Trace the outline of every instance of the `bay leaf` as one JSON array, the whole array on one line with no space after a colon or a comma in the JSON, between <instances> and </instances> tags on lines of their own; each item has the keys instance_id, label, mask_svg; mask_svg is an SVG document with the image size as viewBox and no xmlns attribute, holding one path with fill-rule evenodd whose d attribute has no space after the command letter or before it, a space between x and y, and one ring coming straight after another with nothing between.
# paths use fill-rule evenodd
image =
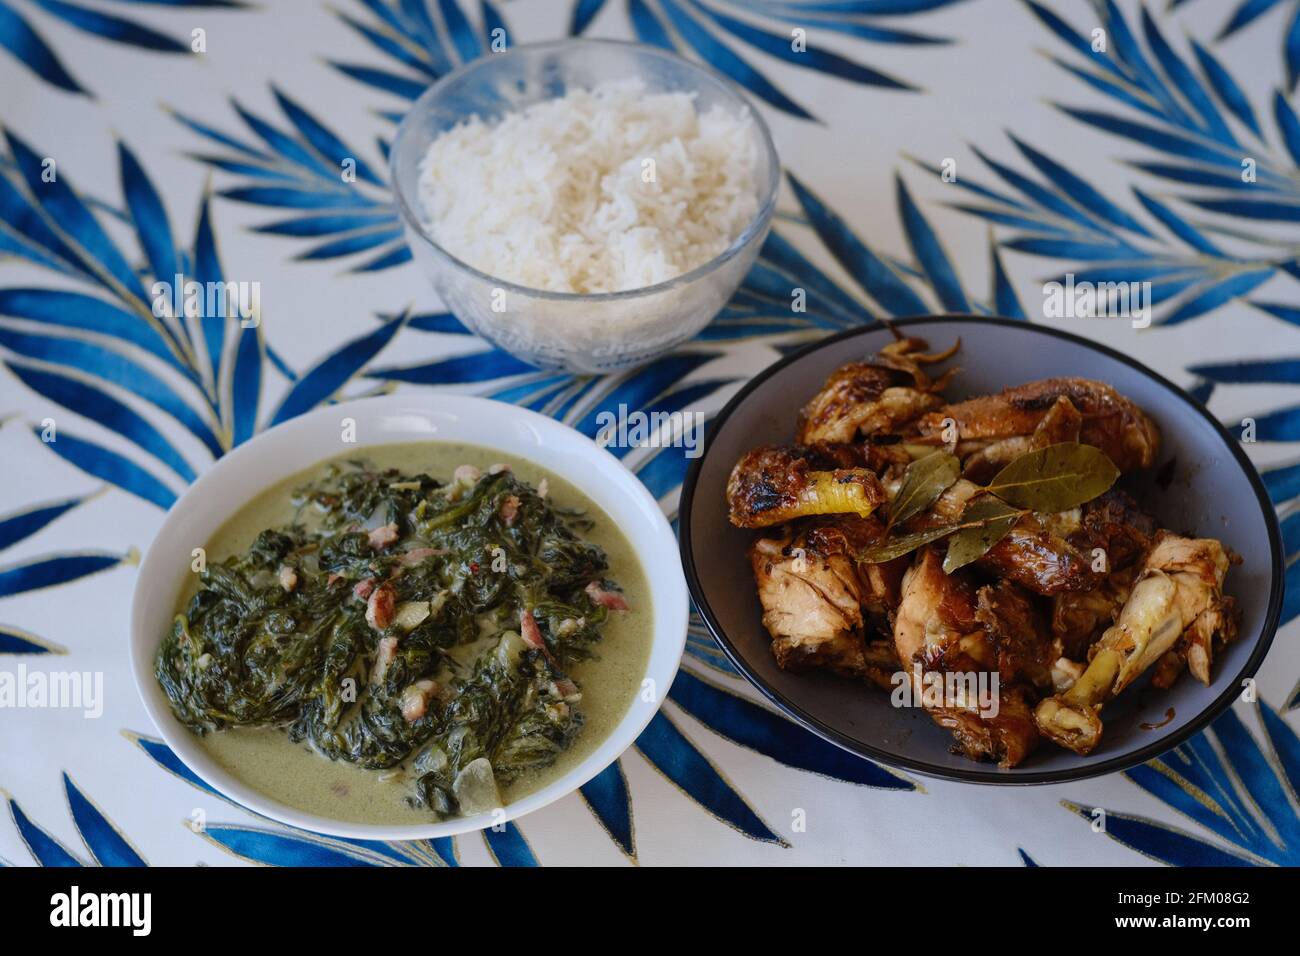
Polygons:
<instances>
[{"instance_id":1,"label":"bay leaf","mask_svg":"<svg viewBox=\"0 0 1300 956\"><path fill-rule=\"evenodd\" d=\"M874 564L885 563L908 553L926 544L939 539L961 528L962 524L945 524L909 534L890 536L859 552L858 559L864 562Z\"/></svg>"},{"instance_id":2,"label":"bay leaf","mask_svg":"<svg viewBox=\"0 0 1300 956\"><path fill-rule=\"evenodd\" d=\"M949 574L981 557L1006 535L1024 512L1007 504L992 495L984 495L967 505L962 517L962 528L954 533L948 543L948 548L943 565L944 572Z\"/></svg>"},{"instance_id":3,"label":"bay leaf","mask_svg":"<svg viewBox=\"0 0 1300 956\"><path fill-rule=\"evenodd\" d=\"M1016 508L1046 513L1069 510L1097 497L1109 489L1119 475L1119 470L1101 450L1093 446L1076 442L1063 442L1022 454L1005 466L985 488Z\"/></svg>"},{"instance_id":4,"label":"bay leaf","mask_svg":"<svg viewBox=\"0 0 1300 956\"><path fill-rule=\"evenodd\" d=\"M909 464L905 471L897 493L890 505L888 523L891 527L927 510L960 476L960 463L956 457L944 451L934 451L929 454Z\"/></svg>"}]
</instances>

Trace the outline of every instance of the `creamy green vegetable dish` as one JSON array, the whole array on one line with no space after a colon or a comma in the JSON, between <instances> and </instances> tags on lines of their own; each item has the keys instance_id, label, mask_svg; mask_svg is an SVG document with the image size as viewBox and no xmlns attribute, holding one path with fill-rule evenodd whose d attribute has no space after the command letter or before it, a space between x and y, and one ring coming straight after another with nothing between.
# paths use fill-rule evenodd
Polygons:
<instances>
[{"instance_id":1,"label":"creamy green vegetable dish","mask_svg":"<svg viewBox=\"0 0 1300 956\"><path fill-rule=\"evenodd\" d=\"M651 612L643 574L625 539L607 516L567 483L485 449L425 443L366 449L364 460L342 460L313 469L262 494L219 532L156 657L156 676L178 718L202 739L215 760L260 791L301 810L359 822L411 822L488 811L539 788L585 758L621 718L636 694L649 652Z\"/></svg>"}]
</instances>

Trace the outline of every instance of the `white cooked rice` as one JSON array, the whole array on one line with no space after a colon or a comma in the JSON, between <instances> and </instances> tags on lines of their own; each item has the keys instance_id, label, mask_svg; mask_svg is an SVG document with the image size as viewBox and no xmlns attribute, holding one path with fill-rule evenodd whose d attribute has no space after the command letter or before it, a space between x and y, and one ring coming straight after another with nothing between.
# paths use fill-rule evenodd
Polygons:
<instances>
[{"instance_id":1,"label":"white cooked rice","mask_svg":"<svg viewBox=\"0 0 1300 956\"><path fill-rule=\"evenodd\" d=\"M588 294L636 289L662 282L701 266L725 250L757 215L758 138L749 112L737 116L715 106L697 113L691 93L646 93L640 80L604 84L533 105L489 125L476 116L441 134L430 146L420 168L420 199L431 235L446 251L488 275L530 288ZM653 160L653 181L646 182L647 160Z\"/></svg>"}]
</instances>

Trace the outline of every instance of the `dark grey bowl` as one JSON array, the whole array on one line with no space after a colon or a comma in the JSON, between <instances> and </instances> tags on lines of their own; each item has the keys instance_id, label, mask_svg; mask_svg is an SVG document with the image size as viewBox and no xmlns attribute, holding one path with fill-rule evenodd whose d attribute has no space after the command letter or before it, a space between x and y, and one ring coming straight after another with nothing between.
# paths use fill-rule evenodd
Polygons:
<instances>
[{"instance_id":1,"label":"dark grey bowl","mask_svg":"<svg viewBox=\"0 0 1300 956\"><path fill-rule=\"evenodd\" d=\"M884 691L825 674L791 674L776 667L745 553L753 533L732 527L727 520L723 489L735 460L757 444L791 442L798 411L835 367L874 352L892 340L888 330L874 326L834 335L775 363L752 380L728 403L710 427L704 454L691 467L682 492L680 544L692 598L710 630L739 670L782 710L815 733L863 757L937 777L972 782L1015 784L1062 782L1114 772L1152 758L1182 742L1227 708L1262 662L1278 625L1282 598L1282 554L1277 520L1257 473L1241 449L1200 404L1165 379L1125 355L1077 336L1022 322L971 316L913 318L895 323L940 349L960 336L959 373L947 394L962 398L1045 377L1068 375L1101 379L1138 403L1160 426L1163 436L1162 462L1172 462L1173 481L1164 489L1150 483L1138 492L1142 502L1169 529L1219 538L1244 560L1230 571L1225 589L1238 599L1243 613L1239 638L1215 661L1209 688L1185 674L1168 692L1133 686L1104 710L1105 734L1097 750L1085 758L1045 743L1021 765L1008 771L951 754L952 738L919 709L893 707Z\"/></svg>"}]
</instances>

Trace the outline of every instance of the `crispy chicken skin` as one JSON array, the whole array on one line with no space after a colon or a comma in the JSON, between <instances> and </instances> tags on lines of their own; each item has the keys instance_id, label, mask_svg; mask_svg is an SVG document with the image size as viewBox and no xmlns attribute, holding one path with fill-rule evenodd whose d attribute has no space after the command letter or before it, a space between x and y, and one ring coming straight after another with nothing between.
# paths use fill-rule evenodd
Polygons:
<instances>
[{"instance_id":1,"label":"crispy chicken skin","mask_svg":"<svg viewBox=\"0 0 1300 956\"><path fill-rule=\"evenodd\" d=\"M1107 566L1114 571L1124 569L1143 557L1149 549L1158 529L1155 519L1140 509L1129 493L1113 488L1099 497L1083 505L1080 511L1079 526L1068 535L1068 540L1081 551L1091 554L1098 548L1105 553Z\"/></svg>"},{"instance_id":2,"label":"crispy chicken skin","mask_svg":"<svg viewBox=\"0 0 1300 956\"><path fill-rule=\"evenodd\" d=\"M746 454L731 471L726 491L730 521L738 527L759 528L785 523L800 517L827 514L854 514L865 517L886 500L885 492L877 475L863 464L865 457L848 446L817 445L810 447L786 447L762 446Z\"/></svg>"},{"instance_id":3,"label":"crispy chicken skin","mask_svg":"<svg viewBox=\"0 0 1300 956\"><path fill-rule=\"evenodd\" d=\"M960 750L971 758L996 761L1005 768L1020 763L1036 746L1040 737L1033 720L1028 688L1018 679L1021 668L1012 661L1018 651L1011 651L1005 662L1015 673L1011 680L1001 680L999 641L980 620L981 599L971 579L963 570L949 576L942 571L942 555L935 549L926 547L904 577L901 602L894 622L895 649L919 697L921 690L913 663L920 664L921 673L999 673L997 715L982 715L977 703L945 700L942 706L926 707L936 723L952 732ZM1002 627L994 599L984 601L984 618L996 621L999 635Z\"/></svg>"},{"instance_id":4,"label":"crispy chicken skin","mask_svg":"<svg viewBox=\"0 0 1300 956\"><path fill-rule=\"evenodd\" d=\"M1101 448L1122 472L1151 467L1155 463L1159 448L1159 431L1154 422L1132 402L1104 383L1080 378L1051 378L1005 389L999 394L975 398L927 413L916 423L923 436L940 436L947 418L956 422L959 442L983 441L994 442L1021 436L1031 436L1062 398L1067 398L1082 419L1077 440Z\"/></svg>"},{"instance_id":5,"label":"crispy chicken skin","mask_svg":"<svg viewBox=\"0 0 1300 956\"><path fill-rule=\"evenodd\" d=\"M893 432L927 412L942 406L943 398L936 393L947 380L931 381L922 366L945 360L953 354L959 343L946 352L933 355L926 354L927 343L922 339L908 338L893 342L870 360L845 364L831 374L821 389L802 410L795 440L804 445L818 442L849 443L860 437Z\"/></svg>"},{"instance_id":6,"label":"crispy chicken skin","mask_svg":"<svg viewBox=\"0 0 1300 956\"><path fill-rule=\"evenodd\" d=\"M866 613L884 616L896 611L900 598L901 580L911 560L906 556L884 563L876 564L857 562L856 554L879 540L884 536L884 525L874 517L862 518L850 515L811 519L792 546L802 548L807 556L843 556L855 562L863 589L861 602Z\"/></svg>"},{"instance_id":7,"label":"crispy chicken skin","mask_svg":"<svg viewBox=\"0 0 1300 956\"><path fill-rule=\"evenodd\" d=\"M1030 513L1022 516L1007 534L978 560L981 566L1038 594L1049 596L1061 593L1093 590L1101 581L1104 575L1093 568L1089 555L1078 548L1053 525L1055 516Z\"/></svg>"},{"instance_id":8,"label":"crispy chicken skin","mask_svg":"<svg viewBox=\"0 0 1300 956\"><path fill-rule=\"evenodd\" d=\"M1106 570L1092 588L1084 591L1059 590L1052 595L1051 630L1068 658L1085 661L1088 648L1114 620L1128 597L1138 570L1137 566L1151 546L1158 528L1154 519L1140 509L1130 495L1117 489L1111 490L1081 507L1078 526L1066 536L1070 544L1092 561L1100 548Z\"/></svg>"},{"instance_id":9,"label":"crispy chicken skin","mask_svg":"<svg viewBox=\"0 0 1300 956\"><path fill-rule=\"evenodd\" d=\"M957 451L962 463L964 477L976 482L987 483L1004 467L1021 454L1063 442L1075 442L1079 440L1084 418L1068 398L1062 394L1048 410L1030 435L1019 435L986 443L982 439L959 444Z\"/></svg>"},{"instance_id":10,"label":"crispy chicken skin","mask_svg":"<svg viewBox=\"0 0 1300 956\"><path fill-rule=\"evenodd\" d=\"M1077 509L1052 515L1034 513L1023 516L1008 534L981 559L985 567L1044 596L1054 596L1062 593L1091 591L1101 586L1112 569L1126 567L1146 552L1156 529L1153 519L1141 512L1125 492L1113 490Z\"/></svg>"},{"instance_id":11,"label":"crispy chicken skin","mask_svg":"<svg viewBox=\"0 0 1300 956\"><path fill-rule=\"evenodd\" d=\"M1020 518L1010 532L977 561L980 568L1014 582L1040 595L1051 596L1069 592L1088 592L1100 586L1107 571L1095 569L1094 549L1099 548L1105 553L1104 569L1126 565L1146 550L1155 529L1154 520L1140 511L1127 493L1111 491L1076 510L1050 515L1031 513ZM960 518L966 505L980 491L977 485L963 477L942 494L920 524L953 522Z\"/></svg>"},{"instance_id":12,"label":"crispy chicken skin","mask_svg":"<svg viewBox=\"0 0 1300 956\"><path fill-rule=\"evenodd\" d=\"M1220 543L1212 539L1191 539L1161 531L1118 618L1093 647L1088 667L1068 690L1039 702L1034 718L1041 732L1058 744L1083 755L1094 750L1102 734L1101 708L1149 668L1164 660L1172 650L1176 661L1180 654L1193 674L1208 684L1210 660L1214 649L1236 637L1235 604L1221 592L1230 559Z\"/></svg>"},{"instance_id":13,"label":"crispy chicken skin","mask_svg":"<svg viewBox=\"0 0 1300 956\"><path fill-rule=\"evenodd\" d=\"M1099 576L1092 571L1088 557L1067 539L1064 532L1074 529L1074 520L1069 512L1063 516L1031 514L1021 517L1009 533L976 562L981 568L1005 577L1039 594L1050 595L1065 591L1086 591L1096 586ZM967 504L981 490L976 484L964 478L956 482L939 497L928 514L917 524L950 523L959 520Z\"/></svg>"},{"instance_id":14,"label":"crispy chicken skin","mask_svg":"<svg viewBox=\"0 0 1300 956\"><path fill-rule=\"evenodd\" d=\"M1052 665L1059 656L1059 647L1049 640L1046 623L1029 593L1009 581L1001 580L993 584L981 586L977 592L975 618L985 629L997 653L997 667L1002 680L1011 681L1022 679L1040 688L1052 686Z\"/></svg>"}]
</instances>

